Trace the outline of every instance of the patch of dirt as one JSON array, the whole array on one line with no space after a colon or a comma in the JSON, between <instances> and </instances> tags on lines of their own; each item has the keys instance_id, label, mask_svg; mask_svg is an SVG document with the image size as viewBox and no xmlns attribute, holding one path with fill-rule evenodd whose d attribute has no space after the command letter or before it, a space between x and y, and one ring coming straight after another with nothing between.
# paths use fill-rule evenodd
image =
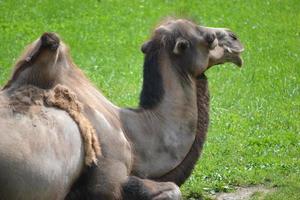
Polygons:
<instances>
[{"instance_id":1,"label":"patch of dirt","mask_svg":"<svg viewBox=\"0 0 300 200\"><path fill-rule=\"evenodd\" d=\"M214 197L215 200L248 200L256 193L260 193L262 197L263 196L266 194L271 192L275 190L273 188L269 189L263 186L253 186L249 187L239 187L235 192L231 193L217 193Z\"/></svg>"}]
</instances>

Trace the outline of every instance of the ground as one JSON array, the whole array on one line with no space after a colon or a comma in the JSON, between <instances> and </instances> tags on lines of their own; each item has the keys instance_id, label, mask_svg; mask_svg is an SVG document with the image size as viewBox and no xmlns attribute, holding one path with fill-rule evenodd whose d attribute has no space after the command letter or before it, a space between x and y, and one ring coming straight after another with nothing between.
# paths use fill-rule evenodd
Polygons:
<instances>
[{"instance_id":1,"label":"ground","mask_svg":"<svg viewBox=\"0 0 300 200\"><path fill-rule=\"evenodd\" d=\"M238 186L262 185L268 188L272 188L272 192L262 197L256 193L251 199L298 199L300 195L300 31L300 4L298 0L251 0L247 1L239 0L225 1L221 0L169 1L135 1L128 0L118 1L99 0L79 1L0 1L0 85L3 85L10 75L11 67L24 47L45 31L54 31L59 33L70 47L75 61L84 71L92 81L112 101L121 106L133 106L137 104L142 78L142 64L143 56L139 49L142 43L149 37L151 29L165 16L188 17L206 26L228 27L235 31L245 45L244 67L239 69L230 64L214 67L207 73L210 83L211 99L211 121L207 140L203 154L190 178L181 188L185 197L191 199L212 198L212 194L219 192L231 192Z\"/></svg>"}]
</instances>

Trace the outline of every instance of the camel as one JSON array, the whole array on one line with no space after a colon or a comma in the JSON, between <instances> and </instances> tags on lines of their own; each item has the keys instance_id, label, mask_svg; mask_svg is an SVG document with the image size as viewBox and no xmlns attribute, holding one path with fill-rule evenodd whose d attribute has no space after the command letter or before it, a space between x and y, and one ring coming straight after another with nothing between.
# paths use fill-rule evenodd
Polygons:
<instances>
[{"instance_id":1,"label":"camel","mask_svg":"<svg viewBox=\"0 0 300 200\"><path fill-rule=\"evenodd\" d=\"M179 187L189 176L201 152L208 126L209 98L207 82L204 72L211 66L229 62L242 66L240 54L244 49L234 33L227 29L203 27L184 19L171 19L161 23L154 31L150 40L142 46L142 51L145 55L143 87L138 108L120 108L109 101L96 89L73 62L67 47L55 33L46 33L30 45L17 63L12 76L0 93L0 185L0 198L5 199L144 199L182 199ZM59 85L63 85L74 94L82 106L83 113L95 130L101 151L97 156L97 161L89 166L85 162L86 153L81 131L71 115L63 109L41 103L33 103L32 96L24 97L26 102L31 102L20 112L11 108L10 103L18 90L25 86L51 91Z\"/></svg>"}]
</instances>

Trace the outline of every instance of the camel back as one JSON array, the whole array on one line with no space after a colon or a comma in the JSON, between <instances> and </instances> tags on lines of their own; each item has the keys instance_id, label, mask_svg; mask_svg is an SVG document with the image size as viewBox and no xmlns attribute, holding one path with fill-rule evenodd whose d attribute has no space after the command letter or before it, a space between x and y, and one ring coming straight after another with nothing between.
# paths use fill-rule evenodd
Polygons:
<instances>
[{"instance_id":1,"label":"camel back","mask_svg":"<svg viewBox=\"0 0 300 200\"><path fill-rule=\"evenodd\" d=\"M101 149L98 140L96 132L89 120L85 116L83 112L82 105L78 100L76 95L68 88L64 86L60 85L56 85L53 89L48 90L44 90L34 86L30 85L26 85L17 89L9 96L9 100L8 104L4 102L0 103L0 107L5 105L13 110L13 112L23 113L26 114L27 110L34 106L40 106L55 107L59 109L63 110L68 113L71 118L75 121L78 126L84 143L85 157L85 164L89 166L92 164L97 164L97 156L101 156Z\"/></svg>"}]
</instances>

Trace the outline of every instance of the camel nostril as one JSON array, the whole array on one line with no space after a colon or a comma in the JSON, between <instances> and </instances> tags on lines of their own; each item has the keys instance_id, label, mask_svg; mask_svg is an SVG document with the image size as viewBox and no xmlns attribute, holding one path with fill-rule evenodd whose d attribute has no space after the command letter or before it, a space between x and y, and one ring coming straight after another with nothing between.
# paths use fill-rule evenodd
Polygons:
<instances>
[{"instance_id":1,"label":"camel nostril","mask_svg":"<svg viewBox=\"0 0 300 200\"><path fill-rule=\"evenodd\" d=\"M233 40L237 40L237 37L234 33L230 32L229 31L229 35Z\"/></svg>"},{"instance_id":2,"label":"camel nostril","mask_svg":"<svg viewBox=\"0 0 300 200\"><path fill-rule=\"evenodd\" d=\"M49 48L51 50L56 50L59 46L60 40L58 36L54 33L50 33L46 32L47 33L44 33L41 37L42 46L46 48Z\"/></svg>"},{"instance_id":3,"label":"camel nostril","mask_svg":"<svg viewBox=\"0 0 300 200\"><path fill-rule=\"evenodd\" d=\"M54 44L50 45L50 49L52 50L56 50L59 46L58 42L57 44Z\"/></svg>"}]
</instances>

